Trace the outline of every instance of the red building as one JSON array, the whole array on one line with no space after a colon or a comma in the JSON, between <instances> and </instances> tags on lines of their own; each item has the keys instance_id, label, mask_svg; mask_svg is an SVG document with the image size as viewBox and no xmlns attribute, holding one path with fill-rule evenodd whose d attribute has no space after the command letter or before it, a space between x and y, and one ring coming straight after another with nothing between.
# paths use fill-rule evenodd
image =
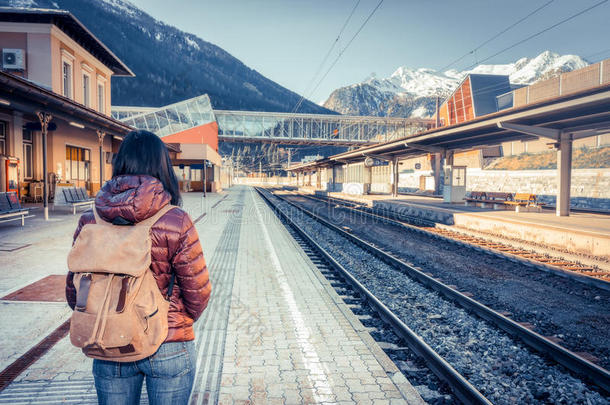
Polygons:
<instances>
[{"instance_id":1,"label":"red building","mask_svg":"<svg viewBox=\"0 0 610 405\"><path fill-rule=\"evenodd\" d=\"M509 76L501 75L473 74L469 74L458 86L456 90L443 102L439 109L440 125L445 126L452 125L471 120L477 117L498 111L497 97L513 90L509 81Z\"/></svg>"}]
</instances>

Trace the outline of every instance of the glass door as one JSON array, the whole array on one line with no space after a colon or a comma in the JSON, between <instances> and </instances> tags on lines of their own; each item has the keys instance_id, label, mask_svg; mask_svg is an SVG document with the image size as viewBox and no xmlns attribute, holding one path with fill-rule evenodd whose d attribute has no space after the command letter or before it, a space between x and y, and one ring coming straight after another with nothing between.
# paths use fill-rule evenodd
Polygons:
<instances>
[{"instance_id":1,"label":"glass door","mask_svg":"<svg viewBox=\"0 0 610 405\"><path fill-rule=\"evenodd\" d=\"M91 189L90 172L91 162L90 151L91 150L67 145L66 148L65 177L66 182L72 183L77 187L81 187L87 189L90 193Z\"/></svg>"}]
</instances>

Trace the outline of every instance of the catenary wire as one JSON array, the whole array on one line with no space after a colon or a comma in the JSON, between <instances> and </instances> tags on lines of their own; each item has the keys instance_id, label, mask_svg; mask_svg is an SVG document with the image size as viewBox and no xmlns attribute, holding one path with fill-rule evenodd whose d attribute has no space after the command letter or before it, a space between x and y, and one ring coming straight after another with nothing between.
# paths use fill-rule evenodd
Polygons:
<instances>
[{"instance_id":1,"label":"catenary wire","mask_svg":"<svg viewBox=\"0 0 610 405\"><path fill-rule=\"evenodd\" d=\"M334 41L331 45L328 51L319 66L311 80L304 91L303 94L295 106L292 110L292 113L295 113L299 108L305 99L304 95L311 87L314 83L331 54L342 35L344 31L361 1L362 0L358 0L352 9L349 15L343 25Z\"/></svg>"},{"instance_id":2,"label":"catenary wire","mask_svg":"<svg viewBox=\"0 0 610 405\"><path fill-rule=\"evenodd\" d=\"M477 64L471 65L463 70L468 70L501 54L536 37L550 30L575 18L587 12L608 2L608 0L603 0L599 2L566 18L527 37L510 45L478 62Z\"/></svg>"},{"instance_id":3,"label":"catenary wire","mask_svg":"<svg viewBox=\"0 0 610 405\"><path fill-rule=\"evenodd\" d=\"M349 47L366 25L370 20L375 13L380 7L385 0L380 0L376 6L367 17L352 37L343 49L339 53L333 62L329 67L313 89L306 98L310 98L324 80L340 59L344 53Z\"/></svg>"},{"instance_id":4,"label":"catenary wire","mask_svg":"<svg viewBox=\"0 0 610 405\"><path fill-rule=\"evenodd\" d=\"M311 92L308 98L313 94L324 80L340 59L344 53L359 34L382 4L384 0L380 0L376 6L371 12L347 44L340 52L325 73Z\"/></svg>"},{"instance_id":5,"label":"catenary wire","mask_svg":"<svg viewBox=\"0 0 610 405\"><path fill-rule=\"evenodd\" d=\"M482 47L500 36L527 19L535 14L539 11L551 4L555 0L551 0L546 3L531 12L517 21L506 28L485 41L470 51L448 64L438 70L439 72L443 72L448 68L459 62L468 56L473 54Z\"/></svg>"}]
</instances>

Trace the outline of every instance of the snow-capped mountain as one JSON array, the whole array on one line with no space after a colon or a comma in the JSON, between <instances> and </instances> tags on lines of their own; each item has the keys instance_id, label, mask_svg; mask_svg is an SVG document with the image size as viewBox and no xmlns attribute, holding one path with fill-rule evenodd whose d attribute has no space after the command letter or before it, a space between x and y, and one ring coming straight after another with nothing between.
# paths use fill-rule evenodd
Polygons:
<instances>
[{"instance_id":1,"label":"snow-capped mountain","mask_svg":"<svg viewBox=\"0 0 610 405\"><path fill-rule=\"evenodd\" d=\"M360 83L334 90L324 103L324 107L344 114L413 117L431 116L434 112L437 96L443 99L451 93L468 73L508 75L512 84L531 84L539 80L551 77L559 73L579 69L589 64L577 55L559 55L548 50L533 58L522 58L513 63L494 65L480 65L469 71L450 70L441 72L426 68L414 69L404 66L397 69L390 77L379 79L373 74Z\"/></svg>"},{"instance_id":2,"label":"snow-capped mountain","mask_svg":"<svg viewBox=\"0 0 610 405\"><path fill-rule=\"evenodd\" d=\"M127 0L0 0L0 6L57 9L68 10L74 15L132 69L137 77L131 78L115 77L112 81L113 105L162 106L206 93L210 96L214 108L236 110L259 110L283 112L290 111L300 99L299 95L283 87L250 68L221 48L198 37L157 20ZM318 113L334 113L306 99L301 108L301 112Z\"/></svg>"}]
</instances>

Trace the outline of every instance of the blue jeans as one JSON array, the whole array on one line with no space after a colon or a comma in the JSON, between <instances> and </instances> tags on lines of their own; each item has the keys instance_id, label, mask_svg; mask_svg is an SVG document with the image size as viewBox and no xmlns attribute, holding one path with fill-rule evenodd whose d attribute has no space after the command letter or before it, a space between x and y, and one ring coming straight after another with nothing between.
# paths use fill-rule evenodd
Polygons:
<instances>
[{"instance_id":1,"label":"blue jeans","mask_svg":"<svg viewBox=\"0 0 610 405\"><path fill-rule=\"evenodd\" d=\"M145 359L134 362L122 363L95 359L93 363L93 372L99 405L132 405L139 404L144 377L146 377L146 383L149 405L179 405L188 403L194 380L196 365L194 341L187 342L171 342L162 344L156 353Z\"/></svg>"}]
</instances>

